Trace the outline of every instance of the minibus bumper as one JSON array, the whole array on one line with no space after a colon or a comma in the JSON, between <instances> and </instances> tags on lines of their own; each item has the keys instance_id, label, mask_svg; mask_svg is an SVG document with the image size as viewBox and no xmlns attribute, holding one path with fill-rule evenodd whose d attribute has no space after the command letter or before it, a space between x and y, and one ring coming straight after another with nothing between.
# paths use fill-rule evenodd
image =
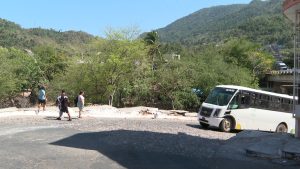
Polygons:
<instances>
[{"instance_id":1,"label":"minibus bumper","mask_svg":"<svg viewBox=\"0 0 300 169\"><path fill-rule=\"evenodd\" d=\"M219 127L220 124L223 119L224 118L220 118L214 117L215 118L208 117L204 117L200 115L198 115L198 120L200 124L200 122L202 123L209 124L209 126L212 126Z\"/></svg>"}]
</instances>

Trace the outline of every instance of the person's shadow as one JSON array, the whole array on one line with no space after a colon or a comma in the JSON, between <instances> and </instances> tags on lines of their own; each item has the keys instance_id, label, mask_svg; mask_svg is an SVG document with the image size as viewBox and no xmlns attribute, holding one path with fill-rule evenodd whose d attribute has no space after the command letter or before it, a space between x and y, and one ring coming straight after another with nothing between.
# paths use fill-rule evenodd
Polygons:
<instances>
[{"instance_id":1,"label":"person's shadow","mask_svg":"<svg viewBox=\"0 0 300 169\"><path fill-rule=\"evenodd\" d=\"M47 116L43 119L47 120L51 120L50 121L52 120L55 121L59 121L57 120L57 116ZM66 119L67 121L68 117L63 117L61 118L63 122L64 119ZM72 117L72 120L77 119L79 118L77 117Z\"/></svg>"}]
</instances>

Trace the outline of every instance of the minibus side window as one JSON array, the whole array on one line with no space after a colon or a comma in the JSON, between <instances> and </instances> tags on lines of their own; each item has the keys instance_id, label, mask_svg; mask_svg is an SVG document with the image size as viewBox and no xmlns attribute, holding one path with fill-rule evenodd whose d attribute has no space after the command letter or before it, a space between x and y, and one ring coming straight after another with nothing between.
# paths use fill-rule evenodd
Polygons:
<instances>
[{"instance_id":1,"label":"minibus side window","mask_svg":"<svg viewBox=\"0 0 300 169\"><path fill-rule=\"evenodd\" d=\"M249 108L250 104L251 97L250 96L251 93L242 91L241 93L240 100L240 108Z\"/></svg>"},{"instance_id":2,"label":"minibus side window","mask_svg":"<svg viewBox=\"0 0 300 169\"><path fill-rule=\"evenodd\" d=\"M228 107L228 109L231 109L229 110L234 109L238 109L240 104L239 101L239 94L240 93L236 94L230 103Z\"/></svg>"}]
</instances>

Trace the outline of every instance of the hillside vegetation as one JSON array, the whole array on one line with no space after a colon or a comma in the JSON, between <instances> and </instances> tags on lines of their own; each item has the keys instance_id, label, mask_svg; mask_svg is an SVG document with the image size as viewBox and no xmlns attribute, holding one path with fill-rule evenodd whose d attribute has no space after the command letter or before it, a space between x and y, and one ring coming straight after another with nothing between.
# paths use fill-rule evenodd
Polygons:
<instances>
[{"instance_id":1,"label":"hillside vegetation","mask_svg":"<svg viewBox=\"0 0 300 169\"><path fill-rule=\"evenodd\" d=\"M287 45L291 46L292 32L293 31L291 23L283 16L282 7L283 0L270 0L266 1L254 0L252 2L246 5L234 5L218 6L210 8L202 9L192 14L178 20L163 28L157 30L163 42L174 42L186 45L198 45L210 43L218 43L223 42L232 37L243 37L255 42L265 45L275 43L282 45Z\"/></svg>"},{"instance_id":2,"label":"hillside vegetation","mask_svg":"<svg viewBox=\"0 0 300 169\"><path fill-rule=\"evenodd\" d=\"M14 23L0 19L0 106L15 106L14 98L24 91L31 91L31 103L35 104L38 87L42 85L46 87L48 99L54 101L61 89L65 89L71 100L76 97L80 90L85 91L87 103L104 104L110 103L117 107L143 105L169 109L183 109L197 111L201 102L205 99L213 87L222 84L238 85L258 88L259 81L272 66L274 59L268 52L262 50L264 45L275 42L286 45L289 40L290 31L291 27L280 12L281 1L272 0L263 2L257 0L247 5L238 5L220 6L201 10L181 19L158 31L145 33L142 39L135 29L108 30L105 38L94 37L86 33L72 31L62 32L41 28L25 29ZM12 104L1 104L8 102Z\"/></svg>"},{"instance_id":3,"label":"hillside vegetation","mask_svg":"<svg viewBox=\"0 0 300 169\"><path fill-rule=\"evenodd\" d=\"M51 29L34 28L30 29L23 29L21 26L9 21L0 18L0 46L5 47L13 47L23 49L32 49L37 46L45 45L54 47L70 54L73 54L83 49L85 44L89 43L94 37L84 32L79 32L71 31L61 32Z\"/></svg>"}]
</instances>

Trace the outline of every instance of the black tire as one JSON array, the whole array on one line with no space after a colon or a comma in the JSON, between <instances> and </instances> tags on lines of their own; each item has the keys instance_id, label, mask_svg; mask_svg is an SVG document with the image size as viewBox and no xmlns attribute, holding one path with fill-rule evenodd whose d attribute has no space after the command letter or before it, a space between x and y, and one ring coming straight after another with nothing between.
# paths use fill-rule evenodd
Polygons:
<instances>
[{"instance_id":1,"label":"black tire","mask_svg":"<svg viewBox=\"0 0 300 169\"><path fill-rule=\"evenodd\" d=\"M286 125L283 123L281 123L277 126L276 131L278 133L287 133L288 129Z\"/></svg>"},{"instance_id":2,"label":"black tire","mask_svg":"<svg viewBox=\"0 0 300 169\"><path fill-rule=\"evenodd\" d=\"M226 132L230 132L233 128L233 120L231 118L225 117L220 124L219 128L220 128L221 131Z\"/></svg>"},{"instance_id":3,"label":"black tire","mask_svg":"<svg viewBox=\"0 0 300 169\"><path fill-rule=\"evenodd\" d=\"M210 125L205 123L201 122L200 121L200 126L205 129L207 129L209 126Z\"/></svg>"}]
</instances>

